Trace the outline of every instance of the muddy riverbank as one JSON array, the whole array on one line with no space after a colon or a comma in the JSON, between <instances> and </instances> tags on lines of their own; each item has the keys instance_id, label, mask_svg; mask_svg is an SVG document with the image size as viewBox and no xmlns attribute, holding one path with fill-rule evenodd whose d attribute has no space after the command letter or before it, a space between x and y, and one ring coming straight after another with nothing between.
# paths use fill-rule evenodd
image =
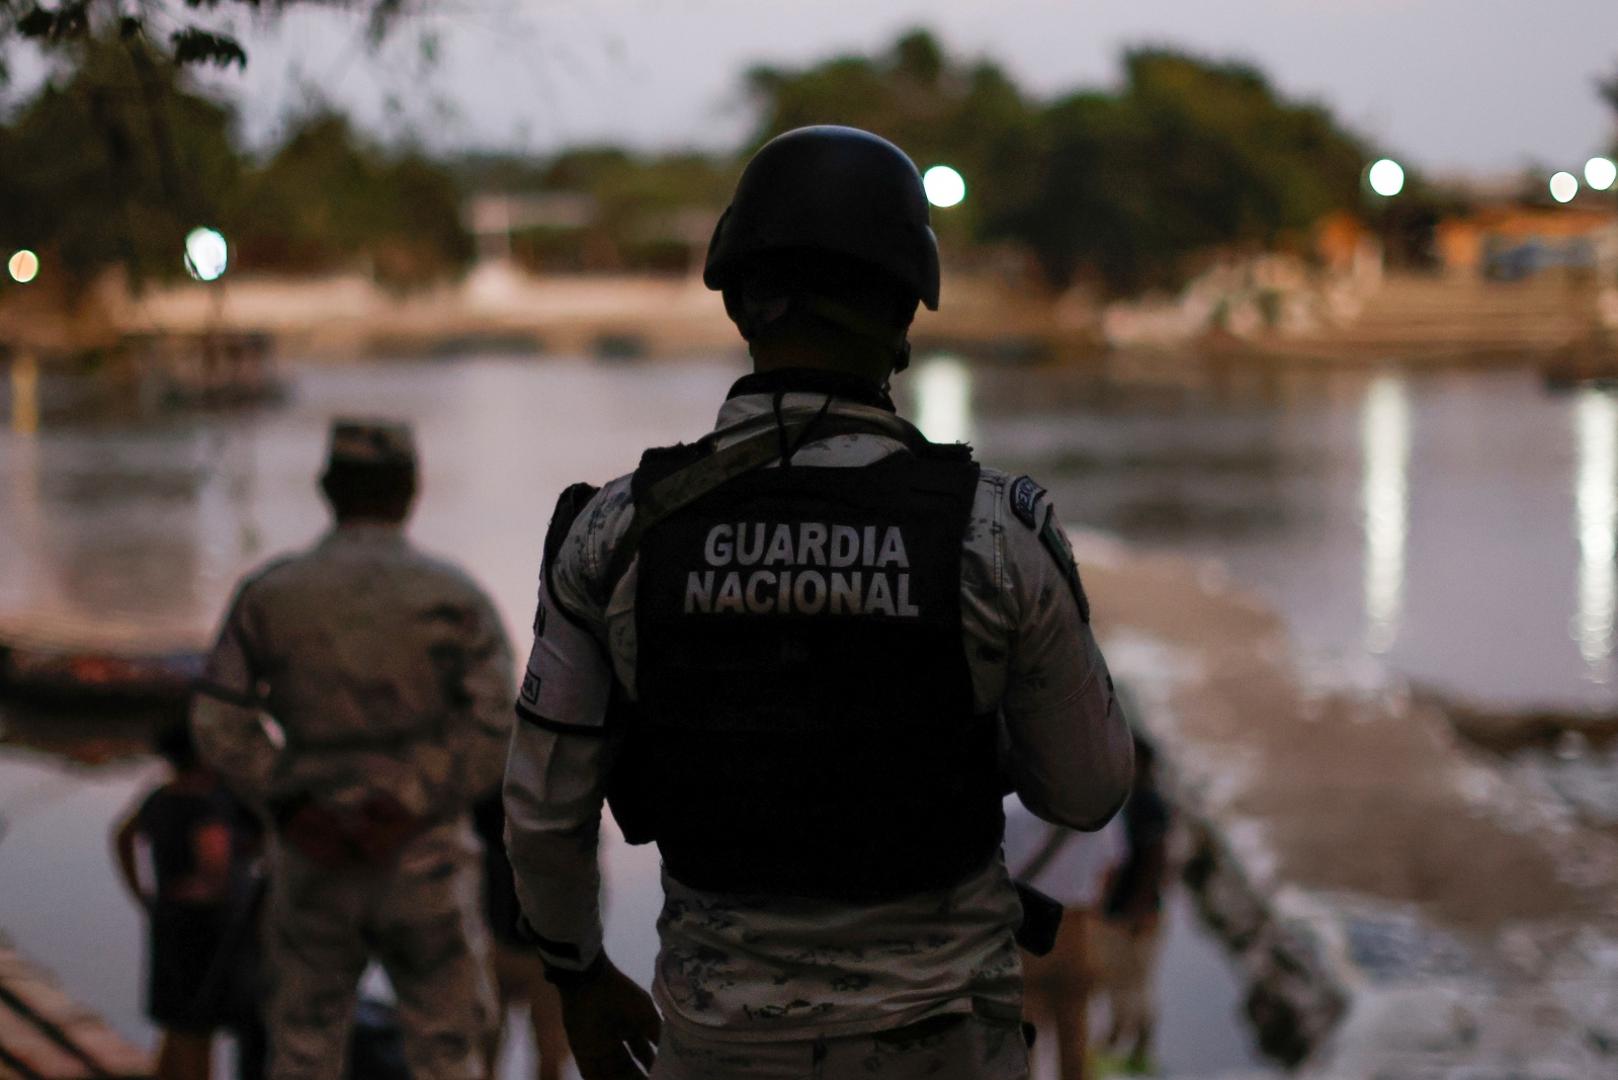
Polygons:
<instances>
[{"instance_id":1,"label":"muddy riverbank","mask_svg":"<svg viewBox=\"0 0 1618 1080\"><path fill-rule=\"evenodd\" d=\"M1444 708L1394 687L1375 694L1310 685L1299 674L1282 622L1261 604L1181 560L1131 558L1110 542L1090 538L1079 549L1114 669L1145 695L1140 719L1158 738L1196 843L1189 875L1205 913L1241 957L1250 980L1249 1007L1266 1050L1311 1076L1405 1078L1455 1075L1598 1080L1618 1074L1618 837L1581 816L1575 802L1529 780L1465 738Z\"/></svg>"}]
</instances>

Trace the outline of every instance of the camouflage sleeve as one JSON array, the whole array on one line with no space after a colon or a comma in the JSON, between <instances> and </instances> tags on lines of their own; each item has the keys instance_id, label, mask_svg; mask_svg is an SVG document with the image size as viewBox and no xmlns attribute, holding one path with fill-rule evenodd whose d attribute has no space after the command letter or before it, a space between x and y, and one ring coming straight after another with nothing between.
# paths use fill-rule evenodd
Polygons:
<instances>
[{"instance_id":1,"label":"camouflage sleeve","mask_svg":"<svg viewBox=\"0 0 1618 1080\"><path fill-rule=\"evenodd\" d=\"M1129 728L1116 699L1107 665L1090 627L1089 607L1066 534L1043 490L1025 476L1008 486L1004 529L1006 584L1015 631L1003 707L1010 747L1008 764L1016 791L1028 809L1046 820L1084 830L1101 829L1122 804L1132 780L1133 748Z\"/></svg>"},{"instance_id":2,"label":"camouflage sleeve","mask_svg":"<svg viewBox=\"0 0 1618 1080\"><path fill-rule=\"evenodd\" d=\"M460 774L455 790L471 801L495 791L501 783L512 721L511 704L515 690L513 674L514 662L511 646L497 611L485 594L475 591L470 638L466 646L467 666L462 685L468 701L460 723L450 731L451 749Z\"/></svg>"},{"instance_id":3,"label":"camouflage sleeve","mask_svg":"<svg viewBox=\"0 0 1618 1080\"><path fill-rule=\"evenodd\" d=\"M598 853L601 814L612 747L604 726L613 677L604 642L607 622L598 591L605 560L601 547L615 485L610 485L584 506L560 542L545 545L555 556L542 571L534 627L535 639L520 691L504 786L508 850L523 911L546 963L557 968L584 969L601 950L600 875Z\"/></svg>"},{"instance_id":4,"label":"camouflage sleeve","mask_svg":"<svg viewBox=\"0 0 1618 1080\"><path fill-rule=\"evenodd\" d=\"M285 739L263 709L262 690L253 659L250 627L252 602L250 587L244 586L235 596L191 701L190 721L199 752L238 797L262 810L271 795L271 782Z\"/></svg>"}]
</instances>

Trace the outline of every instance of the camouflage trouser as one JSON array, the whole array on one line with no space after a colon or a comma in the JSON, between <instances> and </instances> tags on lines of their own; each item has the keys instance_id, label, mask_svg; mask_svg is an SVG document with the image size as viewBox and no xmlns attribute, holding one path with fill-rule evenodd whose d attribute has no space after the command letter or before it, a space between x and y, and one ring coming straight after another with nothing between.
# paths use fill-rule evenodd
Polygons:
<instances>
[{"instance_id":1,"label":"camouflage trouser","mask_svg":"<svg viewBox=\"0 0 1618 1080\"><path fill-rule=\"evenodd\" d=\"M459 825L438 827L410 842L389 871L333 871L314 866L284 845L276 853L265 938L271 965L272 987L267 1018L270 1042L270 1080L338 1080L343 1074L359 979L371 958L381 963L397 995L404 1049L413 1080L484 1080L483 1046L494 1021L488 938L481 911L479 857L467 828Z\"/></svg>"},{"instance_id":2,"label":"camouflage trouser","mask_svg":"<svg viewBox=\"0 0 1618 1080\"><path fill-rule=\"evenodd\" d=\"M855 1076L876 1080L1025 1080L1029 1076L1027 1048L1019 1023L964 1015L934 1018L896 1031L791 1042L732 1042L707 1039L685 1027L665 1023L651 1080L840 1080Z\"/></svg>"}]
</instances>

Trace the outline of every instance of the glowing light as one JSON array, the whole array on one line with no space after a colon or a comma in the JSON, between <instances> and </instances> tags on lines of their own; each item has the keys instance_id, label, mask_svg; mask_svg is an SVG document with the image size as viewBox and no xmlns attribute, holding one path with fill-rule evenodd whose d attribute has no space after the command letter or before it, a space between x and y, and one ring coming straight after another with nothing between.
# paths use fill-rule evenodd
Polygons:
<instances>
[{"instance_id":1,"label":"glowing light","mask_svg":"<svg viewBox=\"0 0 1618 1080\"><path fill-rule=\"evenodd\" d=\"M1609 190L1618 180L1618 165L1608 158L1597 156L1589 159L1584 166L1584 175L1586 183L1594 190L1603 191Z\"/></svg>"},{"instance_id":2,"label":"glowing light","mask_svg":"<svg viewBox=\"0 0 1618 1080\"><path fill-rule=\"evenodd\" d=\"M1393 197L1401 192L1405 183L1405 174L1403 168L1396 162L1388 158L1383 158L1372 164L1368 171L1368 181L1372 190L1377 194L1384 197Z\"/></svg>"},{"instance_id":3,"label":"glowing light","mask_svg":"<svg viewBox=\"0 0 1618 1080\"><path fill-rule=\"evenodd\" d=\"M1576 466L1575 528L1580 550L1578 569L1578 610L1572 627L1574 635L1593 681L1606 683L1611 675L1609 664L1614 645L1615 612L1618 608L1618 457L1618 402L1598 389L1583 390L1575 405Z\"/></svg>"},{"instance_id":4,"label":"glowing light","mask_svg":"<svg viewBox=\"0 0 1618 1080\"><path fill-rule=\"evenodd\" d=\"M7 265L9 273L13 280L21 284L26 284L34 280L39 271L40 263L38 256L31 250L24 249L16 252L10 257Z\"/></svg>"},{"instance_id":5,"label":"glowing light","mask_svg":"<svg viewBox=\"0 0 1618 1080\"><path fill-rule=\"evenodd\" d=\"M966 185L964 179L958 171L947 165L940 164L928 168L923 176L924 187L928 200L932 205L942 208L953 207L963 201L966 195Z\"/></svg>"},{"instance_id":6,"label":"glowing light","mask_svg":"<svg viewBox=\"0 0 1618 1080\"><path fill-rule=\"evenodd\" d=\"M916 423L929 440L936 442L970 442L972 438L971 403L971 371L961 359L949 355L938 355L917 363L912 379L917 406Z\"/></svg>"},{"instance_id":7,"label":"glowing light","mask_svg":"<svg viewBox=\"0 0 1618 1080\"><path fill-rule=\"evenodd\" d=\"M1373 381L1366 396L1360 429L1363 461L1362 499L1365 545L1363 589L1367 629L1367 648L1374 653L1384 652L1397 640L1402 614L1408 528L1408 482L1411 422L1409 401L1402 377L1382 374Z\"/></svg>"},{"instance_id":8,"label":"glowing light","mask_svg":"<svg viewBox=\"0 0 1618 1080\"><path fill-rule=\"evenodd\" d=\"M209 228L196 228L188 234L185 241L185 267L194 279L206 282L217 280L225 272L228 262L228 248L225 238L216 230Z\"/></svg>"},{"instance_id":9,"label":"glowing light","mask_svg":"<svg viewBox=\"0 0 1618 1080\"><path fill-rule=\"evenodd\" d=\"M1556 202L1564 204L1571 202L1578 192L1578 180L1570 172L1562 171L1551 176L1548 187L1551 195Z\"/></svg>"}]
</instances>

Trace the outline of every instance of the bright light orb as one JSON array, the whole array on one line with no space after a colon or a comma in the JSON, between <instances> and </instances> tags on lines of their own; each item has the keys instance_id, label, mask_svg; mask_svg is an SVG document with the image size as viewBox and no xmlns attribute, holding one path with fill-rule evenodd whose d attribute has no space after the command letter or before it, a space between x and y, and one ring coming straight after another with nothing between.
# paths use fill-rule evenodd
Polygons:
<instances>
[{"instance_id":1,"label":"bright light orb","mask_svg":"<svg viewBox=\"0 0 1618 1080\"><path fill-rule=\"evenodd\" d=\"M1563 170L1553 175L1549 181L1549 190L1552 197L1556 202L1564 204L1571 202L1576 195L1579 187L1578 180L1570 173Z\"/></svg>"},{"instance_id":2,"label":"bright light orb","mask_svg":"<svg viewBox=\"0 0 1618 1080\"><path fill-rule=\"evenodd\" d=\"M1609 158L1598 156L1588 160L1584 167L1584 175L1586 182L1593 190L1604 191L1611 189L1618 180L1618 165Z\"/></svg>"},{"instance_id":3,"label":"bright light orb","mask_svg":"<svg viewBox=\"0 0 1618 1080\"><path fill-rule=\"evenodd\" d=\"M949 166L940 164L928 168L923 176L924 189L929 202L938 208L948 208L957 205L963 201L966 195L966 185L964 179L958 171Z\"/></svg>"},{"instance_id":4,"label":"bright light orb","mask_svg":"<svg viewBox=\"0 0 1618 1080\"><path fill-rule=\"evenodd\" d=\"M1371 188L1377 195L1390 198L1399 194L1403 189L1405 182L1405 174L1403 169L1395 160L1384 158L1372 163L1368 172L1368 180Z\"/></svg>"},{"instance_id":5,"label":"bright light orb","mask_svg":"<svg viewBox=\"0 0 1618 1080\"><path fill-rule=\"evenodd\" d=\"M8 261L7 268L12 279L19 284L25 284L34 280L38 274L40 263L38 256L31 250L23 249L15 252Z\"/></svg>"},{"instance_id":6,"label":"bright light orb","mask_svg":"<svg viewBox=\"0 0 1618 1080\"><path fill-rule=\"evenodd\" d=\"M228 262L228 248L225 238L216 230L204 227L192 230L187 236L185 242L185 267L189 274L199 281L210 282L218 279L225 272Z\"/></svg>"}]
</instances>

